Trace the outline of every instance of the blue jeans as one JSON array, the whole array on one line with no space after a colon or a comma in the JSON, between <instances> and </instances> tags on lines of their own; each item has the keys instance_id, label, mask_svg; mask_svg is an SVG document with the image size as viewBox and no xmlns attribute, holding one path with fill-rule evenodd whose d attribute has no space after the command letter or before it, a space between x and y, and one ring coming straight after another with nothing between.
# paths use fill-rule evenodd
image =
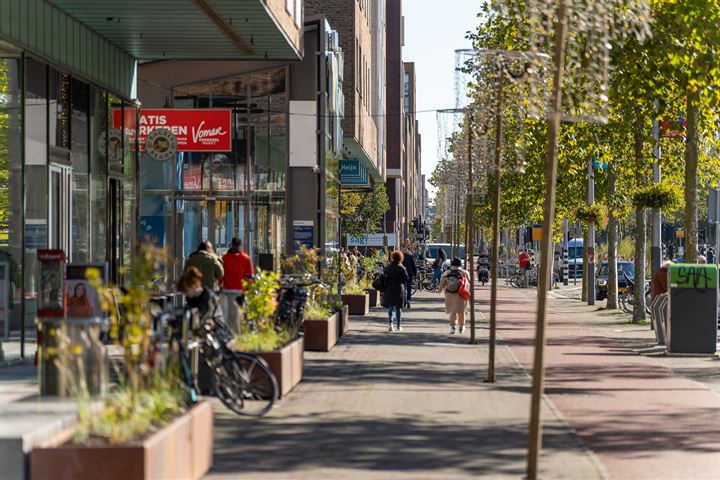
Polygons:
<instances>
[{"instance_id":1,"label":"blue jeans","mask_svg":"<svg viewBox=\"0 0 720 480\"><path fill-rule=\"evenodd\" d=\"M402 308L400 307L390 306L388 309L389 326L393 326L393 312L395 312L396 324L398 328L401 326L401 316Z\"/></svg>"},{"instance_id":2,"label":"blue jeans","mask_svg":"<svg viewBox=\"0 0 720 480\"><path fill-rule=\"evenodd\" d=\"M433 280L432 284L434 288L437 288L439 284L441 278L442 272L442 268L440 267L435 267L434 270Z\"/></svg>"},{"instance_id":3,"label":"blue jeans","mask_svg":"<svg viewBox=\"0 0 720 480\"><path fill-rule=\"evenodd\" d=\"M409 276L407 281L406 284L406 304L410 304L409 303L411 299L413 282L413 277Z\"/></svg>"}]
</instances>

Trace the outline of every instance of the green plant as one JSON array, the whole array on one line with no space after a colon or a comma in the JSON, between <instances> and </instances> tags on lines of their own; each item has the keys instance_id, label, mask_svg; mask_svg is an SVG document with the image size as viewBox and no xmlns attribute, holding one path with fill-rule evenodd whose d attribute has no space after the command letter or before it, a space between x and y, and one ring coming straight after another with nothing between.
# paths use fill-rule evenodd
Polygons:
<instances>
[{"instance_id":1,"label":"green plant","mask_svg":"<svg viewBox=\"0 0 720 480\"><path fill-rule=\"evenodd\" d=\"M304 314L304 318L310 320L322 320L328 318L331 314L331 309L320 301L315 299L309 301L306 305Z\"/></svg>"},{"instance_id":2,"label":"green plant","mask_svg":"<svg viewBox=\"0 0 720 480\"><path fill-rule=\"evenodd\" d=\"M344 286L343 289L344 294L355 295L361 295L366 293L364 288L361 284L357 283L353 282L355 283L349 283Z\"/></svg>"},{"instance_id":3,"label":"green plant","mask_svg":"<svg viewBox=\"0 0 720 480\"><path fill-rule=\"evenodd\" d=\"M632 196L632 202L635 207L640 208L657 208L665 210L676 208L680 202L680 196L674 187L666 183L652 183L637 190Z\"/></svg>"},{"instance_id":4,"label":"green plant","mask_svg":"<svg viewBox=\"0 0 720 480\"><path fill-rule=\"evenodd\" d=\"M281 261L281 269L284 274L288 274L301 275L311 277L317 276L318 258L318 251L313 248L308 248L304 245L301 245L298 251L295 255L283 258Z\"/></svg>"},{"instance_id":5,"label":"green plant","mask_svg":"<svg viewBox=\"0 0 720 480\"><path fill-rule=\"evenodd\" d=\"M630 237L625 237L619 242L617 252L618 256L623 258L627 260L631 259L634 255L635 248L635 244L634 240Z\"/></svg>"},{"instance_id":6,"label":"green plant","mask_svg":"<svg viewBox=\"0 0 720 480\"><path fill-rule=\"evenodd\" d=\"M238 334L235 339L235 348L239 351L252 353L269 352L276 350L288 343L297 336L297 332L292 332L285 329L279 331L275 328L266 328L259 330L246 330Z\"/></svg>"},{"instance_id":7,"label":"green plant","mask_svg":"<svg viewBox=\"0 0 720 480\"><path fill-rule=\"evenodd\" d=\"M595 203L591 205L584 203L580 203L575 210L575 218L579 221L585 223L593 223L597 226L603 226L607 221L607 211L601 204Z\"/></svg>"}]
</instances>

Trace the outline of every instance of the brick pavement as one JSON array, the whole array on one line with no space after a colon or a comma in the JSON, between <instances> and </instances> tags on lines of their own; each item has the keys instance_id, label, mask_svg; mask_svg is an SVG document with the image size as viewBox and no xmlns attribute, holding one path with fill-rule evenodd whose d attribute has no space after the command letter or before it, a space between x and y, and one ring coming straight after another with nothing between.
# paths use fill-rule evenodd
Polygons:
<instances>
[{"instance_id":1,"label":"brick pavement","mask_svg":"<svg viewBox=\"0 0 720 480\"><path fill-rule=\"evenodd\" d=\"M597 455L614 479L720 479L720 394L717 389L719 370L718 357L691 358L675 357L653 358L639 355L630 348L650 339L649 328L622 324L614 312L603 312L575 301L553 296L549 308L546 394L584 441ZM532 366L535 312L535 292L502 287L499 289L498 334L528 371ZM481 291L482 310L488 311L489 288Z\"/></svg>"},{"instance_id":2,"label":"brick pavement","mask_svg":"<svg viewBox=\"0 0 720 480\"><path fill-rule=\"evenodd\" d=\"M424 293L404 315L404 332L387 333L385 311L375 310L366 318L352 317L352 331L330 353L306 353L305 380L264 419L238 418L219 405L216 409L215 462L208 479L264 478L273 479L361 478L365 479L406 478L521 478L525 471L529 401L529 378L506 347L498 350L498 383L491 385L483 382L486 372L486 329L478 329L480 345L468 346L468 332L463 336L449 336L439 295ZM604 470L550 406L545 404L545 448L541 461L541 472L545 478L591 479L604 477Z\"/></svg>"}]
</instances>

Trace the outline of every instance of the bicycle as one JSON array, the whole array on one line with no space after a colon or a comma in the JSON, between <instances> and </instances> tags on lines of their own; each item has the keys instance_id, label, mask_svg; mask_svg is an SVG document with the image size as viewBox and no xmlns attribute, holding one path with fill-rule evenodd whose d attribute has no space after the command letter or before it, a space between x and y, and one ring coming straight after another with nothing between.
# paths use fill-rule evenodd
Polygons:
<instances>
[{"instance_id":1,"label":"bicycle","mask_svg":"<svg viewBox=\"0 0 720 480\"><path fill-rule=\"evenodd\" d=\"M271 410L278 397L279 390L277 381L264 360L249 354L236 352L230 349L229 345L234 337L226 324L213 314L202 317L197 309L186 311L181 315L173 315L167 311L153 312L150 308L160 336L166 336L168 348L166 355L168 364L179 366L181 378L188 389L190 403L197 402L197 381L195 370L190 366L201 358L210 370L212 379L212 391L224 405L237 414L245 416L262 416ZM217 303L213 309L220 309Z\"/></svg>"}]
</instances>

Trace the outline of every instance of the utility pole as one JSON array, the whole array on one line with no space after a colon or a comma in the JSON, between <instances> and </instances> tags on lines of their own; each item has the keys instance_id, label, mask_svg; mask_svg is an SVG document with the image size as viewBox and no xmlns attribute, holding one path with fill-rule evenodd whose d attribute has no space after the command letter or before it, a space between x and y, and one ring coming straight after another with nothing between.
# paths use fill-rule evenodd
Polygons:
<instances>
[{"instance_id":1,"label":"utility pole","mask_svg":"<svg viewBox=\"0 0 720 480\"><path fill-rule=\"evenodd\" d=\"M568 220L563 220L563 247L562 251L563 259L562 265L563 285L568 286L569 281L568 276L569 272L568 255Z\"/></svg>"},{"instance_id":2,"label":"utility pole","mask_svg":"<svg viewBox=\"0 0 720 480\"><path fill-rule=\"evenodd\" d=\"M503 133L502 111L503 107L503 86L504 72L501 71L498 78L495 137L494 175L493 224L491 279L490 320L489 345L488 372L487 382L495 382L495 358L497 315L497 297L500 237L500 212L501 190L501 149Z\"/></svg>"},{"instance_id":3,"label":"utility pole","mask_svg":"<svg viewBox=\"0 0 720 480\"><path fill-rule=\"evenodd\" d=\"M468 183L467 206L467 221L466 228L468 240L466 244L466 251L469 262L466 266L470 279L470 325L471 329L469 344L476 344L475 299L474 266L473 245L474 247L473 209L473 164L472 160L473 132L474 127L473 120L473 113L468 111Z\"/></svg>"},{"instance_id":4,"label":"utility pole","mask_svg":"<svg viewBox=\"0 0 720 480\"><path fill-rule=\"evenodd\" d=\"M586 262L584 262L587 266L587 283L585 286L587 293L587 301L588 305L595 305L595 253L594 249L595 241L595 226L594 221L588 221L588 244L586 250ZM587 202L591 207L594 203L594 161L592 156L588 160L588 181Z\"/></svg>"},{"instance_id":5,"label":"utility pole","mask_svg":"<svg viewBox=\"0 0 720 480\"><path fill-rule=\"evenodd\" d=\"M661 267L662 261L662 221L660 208L653 208L651 211L651 272L654 273ZM661 172L659 163L661 158L660 131L660 122L656 117L653 122L652 132L654 141L653 150L654 161L652 167L653 182L657 184L661 182ZM654 102L656 115L659 110L659 102L656 98Z\"/></svg>"}]
</instances>

